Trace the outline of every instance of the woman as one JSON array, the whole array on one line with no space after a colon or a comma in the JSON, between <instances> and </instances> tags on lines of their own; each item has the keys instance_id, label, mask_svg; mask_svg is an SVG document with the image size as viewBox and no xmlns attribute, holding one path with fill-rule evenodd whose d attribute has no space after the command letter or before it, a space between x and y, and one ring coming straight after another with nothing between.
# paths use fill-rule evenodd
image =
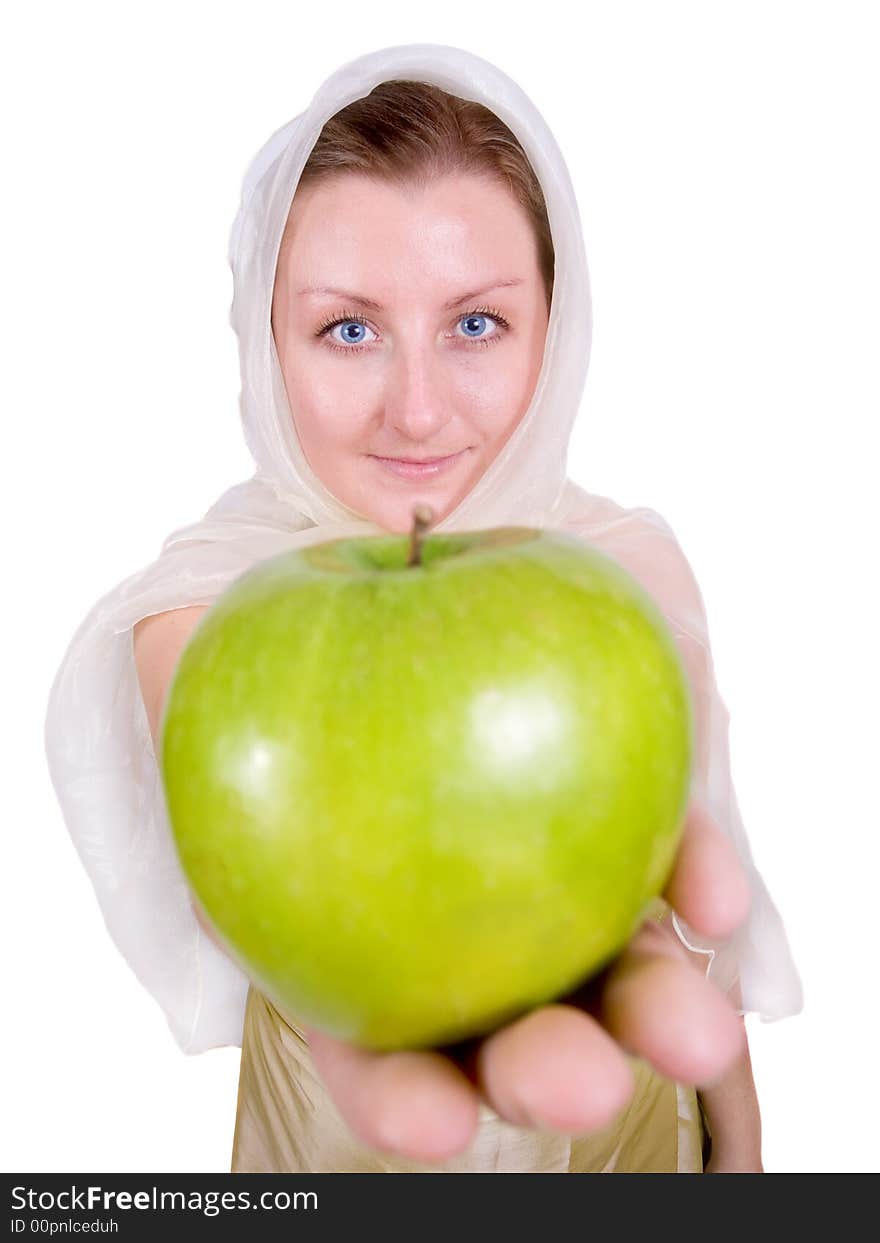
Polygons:
<instances>
[{"instance_id":1,"label":"woman","mask_svg":"<svg viewBox=\"0 0 880 1243\"><path fill-rule=\"evenodd\" d=\"M241 343L243 418L257 474L222 497L202 522L169 536L159 559L98 604L79 631L53 688L46 739L56 787L117 942L163 1006L185 1051L243 1043L233 1170L697 1170L702 1168L699 1104L692 1084L716 1082L701 1094L715 1145L714 1168L760 1168L757 1114L739 1010L776 1018L800 1008L799 987L778 916L751 861L730 781L725 709L715 686L700 592L667 524L650 510L626 510L577 488L564 476L567 445L590 353L589 288L576 205L561 155L530 101L494 67L455 49L417 46L387 49L345 66L324 85L307 112L273 136L250 168L229 252L235 279L233 322ZM697 762L685 837L664 906L595 990L590 1011L571 1002L541 1008L455 1059L438 1052L373 1055L346 1046L282 1013L254 987L220 944L203 943L163 816L155 757L162 701L175 661L203 610L248 565L285 548L345 535L408 530L415 500L429 501L443 531L513 523L570 529L617 558L652 592L673 628L690 676L697 721ZM64 728L75 706L92 711L92 728L74 740ZM710 983L684 959L708 955ZM94 825L98 807L107 818L96 859ZM101 788L83 785L98 770Z\"/></svg>"}]
</instances>

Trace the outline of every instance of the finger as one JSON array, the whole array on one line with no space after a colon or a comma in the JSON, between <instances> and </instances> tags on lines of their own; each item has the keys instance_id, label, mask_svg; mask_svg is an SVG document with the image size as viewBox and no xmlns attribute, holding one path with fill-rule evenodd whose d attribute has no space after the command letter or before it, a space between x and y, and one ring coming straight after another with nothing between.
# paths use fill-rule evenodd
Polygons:
<instances>
[{"instance_id":1,"label":"finger","mask_svg":"<svg viewBox=\"0 0 880 1243\"><path fill-rule=\"evenodd\" d=\"M632 1096L634 1080L628 1061L612 1039L590 1015L566 1004L555 1004L535 1010L488 1037L479 1047L475 1063L478 1082L491 1106L504 1119L518 1125L573 1134L590 1133L601 1129L618 1114Z\"/></svg>"},{"instance_id":2,"label":"finger","mask_svg":"<svg viewBox=\"0 0 880 1243\"><path fill-rule=\"evenodd\" d=\"M656 930L644 929L603 978L597 1013L609 1033L627 1050L649 1062L662 1075L677 1082L705 1088L720 1079L745 1052L745 1032L743 1022L717 987L692 968Z\"/></svg>"},{"instance_id":3,"label":"finger","mask_svg":"<svg viewBox=\"0 0 880 1243\"><path fill-rule=\"evenodd\" d=\"M702 805L692 801L688 810L686 821L673 872L664 894L670 905L695 931L708 937L721 938L730 936L746 919L750 903L750 892L747 878L734 846Z\"/></svg>"},{"instance_id":4,"label":"finger","mask_svg":"<svg viewBox=\"0 0 880 1243\"><path fill-rule=\"evenodd\" d=\"M446 1057L434 1051L409 1050L384 1053L364 1049L336 1039L310 1027L305 1030L314 1063L347 1126L368 1146L421 1162L441 1161L462 1151L472 1142L479 1118L479 1097L464 1073Z\"/></svg>"}]
</instances>

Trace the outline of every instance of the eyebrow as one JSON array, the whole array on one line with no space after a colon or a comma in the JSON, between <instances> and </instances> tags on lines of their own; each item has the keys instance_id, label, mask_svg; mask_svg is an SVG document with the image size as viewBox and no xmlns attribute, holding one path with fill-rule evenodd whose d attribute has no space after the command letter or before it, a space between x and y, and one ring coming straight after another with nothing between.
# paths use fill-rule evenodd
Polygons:
<instances>
[{"instance_id":1,"label":"eyebrow","mask_svg":"<svg viewBox=\"0 0 880 1243\"><path fill-rule=\"evenodd\" d=\"M327 295L340 297L369 309L379 311L384 309L379 303L362 295L336 287L320 286L309 286L297 291L299 295ZM443 307L444 310L451 310L466 302L497 289L517 286L523 284L523 278L515 278L495 282L485 287L467 292L446 302Z\"/></svg>"}]
</instances>

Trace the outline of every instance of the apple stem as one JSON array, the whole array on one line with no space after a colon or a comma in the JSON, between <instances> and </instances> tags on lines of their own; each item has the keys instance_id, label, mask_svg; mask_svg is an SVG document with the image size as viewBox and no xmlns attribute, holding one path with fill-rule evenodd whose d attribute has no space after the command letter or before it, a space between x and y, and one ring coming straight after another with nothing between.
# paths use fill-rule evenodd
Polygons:
<instances>
[{"instance_id":1,"label":"apple stem","mask_svg":"<svg viewBox=\"0 0 880 1243\"><path fill-rule=\"evenodd\" d=\"M421 554L423 537L434 518L434 512L431 507L422 503L414 505L413 514L413 526L411 530L409 556L407 566L416 566L421 564Z\"/></svg>"}]
</instances>

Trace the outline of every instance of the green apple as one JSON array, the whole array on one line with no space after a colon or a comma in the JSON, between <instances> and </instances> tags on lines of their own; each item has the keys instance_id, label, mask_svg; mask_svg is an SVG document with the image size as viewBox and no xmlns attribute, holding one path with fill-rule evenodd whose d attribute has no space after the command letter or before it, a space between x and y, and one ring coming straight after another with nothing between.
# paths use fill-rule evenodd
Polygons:
<instances>
[{"instance_id":1,"label":"green apple","mask_svg":"<svg viewBox=\"0 0 880 1243\"><path fill-rule=\"evenodd\" d=\"M673 636L655 602L619 564L573 535L519 527L425 536L426 514L417 512L413 533L333 541L275 555L240 576L203 616L178 662L163 716L161 767L170 824L186 879L233 958L289 1019L372 1049L437 1046L480 1035L579 986L620 951L669 877L687 809L693 742L693 715L687 676Z\"/></svg>"}]
</instances>

